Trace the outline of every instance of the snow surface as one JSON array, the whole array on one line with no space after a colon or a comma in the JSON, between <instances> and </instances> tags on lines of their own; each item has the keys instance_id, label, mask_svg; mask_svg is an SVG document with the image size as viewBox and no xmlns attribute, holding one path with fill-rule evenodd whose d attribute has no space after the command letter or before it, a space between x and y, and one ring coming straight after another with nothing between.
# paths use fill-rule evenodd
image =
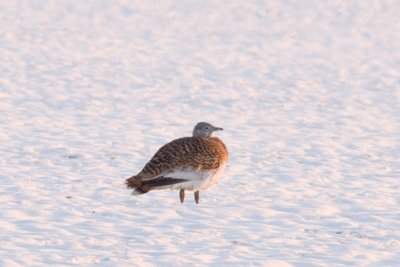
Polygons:
<instances>
[{"instance_id":1,"label":"snow surface","mask_svg":"<svg viewBox=\"0 0 400 267\"><path fill-rule=\"evenodd\" d=\"M23 0L0 2L0 204L0 266L353 266L400 266L400 12L400 1L311 0L231 1L190 0L174 1L78 1ZM201 193L201 205L195 205L192 194L180 205L177 191L160 191L134 198L123 184L124 178L136 173L160 146L175 138L189 135L197 121L207 121L226 129L219 134L230 150L230 161L219 184Z\"/></svg>"}]
</instances>

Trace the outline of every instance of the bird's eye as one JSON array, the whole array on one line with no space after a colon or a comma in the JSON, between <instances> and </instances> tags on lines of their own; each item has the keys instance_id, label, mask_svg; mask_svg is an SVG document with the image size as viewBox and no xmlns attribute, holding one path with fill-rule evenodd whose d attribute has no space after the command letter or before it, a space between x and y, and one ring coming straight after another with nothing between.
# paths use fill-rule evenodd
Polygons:
<instances>
[{"instance_id":1,"label":"bird's eye","mask_svg":"<svg viewBox=\"0 0 400 267\"><path fill-rule=\"evenodd\" d=\"M205 129L208 130L209 128L210 127L206 126Z\"/></svg>"}]
</instances>

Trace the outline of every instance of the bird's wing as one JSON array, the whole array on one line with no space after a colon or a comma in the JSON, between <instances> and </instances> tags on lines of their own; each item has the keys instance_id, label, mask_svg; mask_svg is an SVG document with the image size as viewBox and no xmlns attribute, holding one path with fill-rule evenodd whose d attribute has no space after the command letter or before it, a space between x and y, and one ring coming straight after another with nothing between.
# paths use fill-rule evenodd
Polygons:
<instances>
[{"instance_id":1,"label":"bird's wing","mask_svg":"<svg viewBox=\"0 0 400 267\"><path fill-rule=\"evenodd\" d=\"M168 177L160 176L154 179L148 180L142 182L142 185L145 186L147 185L151 187L164 186L171 185L189 181L186 179L172 178Z\"/></svg>"},{"instance_id":2,"label":"bird's wing","mask_svg":"<svg viewBox=\"0 0 400 267\"><path fill-rule=\"evenodd\" d=\"M161 176L179 179L196 179L197 175L203 175L203 173L194 170L216 170L227 158L227 152L225 147L221 141L217 138L191 137L184 137L168 143L159 149L138 175L139 178L143 181L155 179Z\"/></svg>"}]
</instances>

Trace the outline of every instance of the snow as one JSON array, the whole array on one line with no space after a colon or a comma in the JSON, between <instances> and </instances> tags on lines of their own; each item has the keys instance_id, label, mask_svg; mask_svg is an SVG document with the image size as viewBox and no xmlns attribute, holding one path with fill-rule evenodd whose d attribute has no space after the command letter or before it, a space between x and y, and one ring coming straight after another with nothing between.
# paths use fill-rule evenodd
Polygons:
<instances>
[{"instance_id":1,"label":"snow","mask_svg":"<svg viewBox=\"0 0 400 267\"><path fill-rule=\"evenodd\" d=\"M78 1L23 0L0 2L0 200L0 266L375 266L400 266L400 162L400 88L400 2L395 0L341 1L221 1L217 0L149 1ZM184 204L179 204L178 191L157 191L141 196L132 196L123 184L124 179L138 172L160 146L175 138L189 135L197 121L206 121L226 129L219 133L230 151L230 160L220 182L215 186L201 193L201 203L197 206L189 193Z\"/></svg>"}]
</instances>

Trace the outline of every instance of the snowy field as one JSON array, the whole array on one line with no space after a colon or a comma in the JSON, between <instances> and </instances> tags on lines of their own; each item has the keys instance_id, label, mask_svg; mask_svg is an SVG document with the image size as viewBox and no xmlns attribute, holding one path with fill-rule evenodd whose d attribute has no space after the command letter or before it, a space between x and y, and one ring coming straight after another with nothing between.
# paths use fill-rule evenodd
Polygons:
<instances>
[{"instance_id":1,"label":"snowy field","mask_svg":"<svg viewBox=\"0 0 400 267\"><path fill-rule=\"evenodd\" d=\"M400 266L400 1L311 0L231 1L172 1L76 1L22 0L0 2L0 266L275 266ZM173 139L191 134L192 128L199 121L207 121L226 130L218 134L230 150L230 161L219 184L201 193L201 204L196 206L192 194L180 205L177 191L157 191L138 197L131 196L123 184L125 178L138 172L160 146Z\"/></svg>"}]
</instances>

